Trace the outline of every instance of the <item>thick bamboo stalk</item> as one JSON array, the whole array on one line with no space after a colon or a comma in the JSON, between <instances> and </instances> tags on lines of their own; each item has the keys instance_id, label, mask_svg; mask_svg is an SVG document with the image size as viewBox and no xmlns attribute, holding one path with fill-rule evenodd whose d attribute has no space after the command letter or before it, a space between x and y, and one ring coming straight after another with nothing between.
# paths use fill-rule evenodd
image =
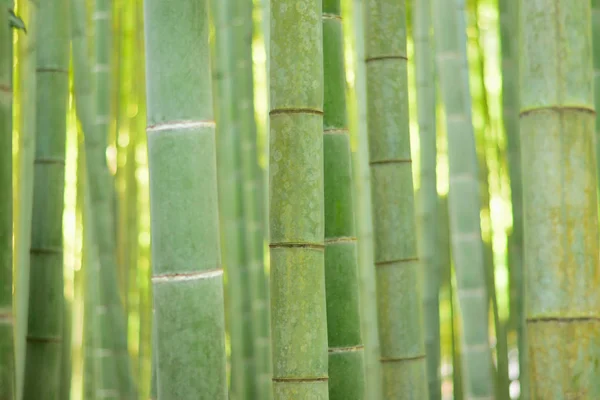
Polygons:
<instances>
[{"instance_id":1,"label":"thick bamboo stalk","mask_svg":"<svg viewBox=\"0 0 600 400\"><path fill-rule=\"evenodd\" d=\"M365 3L365 52L367 83L367 111L374 235L374 257L376 273L379 334L381 350L381 367L383 383L383 397L387 399L414 398L422 399L427 397L427 387L421 294L417 251L416 228L409 130L405 8L404 2L385 0Z\"/></svg>"},{"instance_id":2,"label":"thick bamboo stalk","mask_svg":"<svg viewBox=\"0 0 600 400\"><path fill-rule=\"evenodd\" d=\"M148 159L149 163L152 240L153 290L156 327L158 397L164 400L175 399L180 400L197 399L200 392L203 397L217 400L227 398L224 317L223 274L220 257L216 160L208 33L208 1L186 0L171 4L160 0L147 0L145 4L146 63Z\"/></svg>"},{"instance_id":3,"label":"thick bamboo stalk","mask_svg":"<svg viewBox=\"0 0 600 400\"><path fill-rule=\"evenodd\" d=\"M355 86L358 118L357 123L356 140L358 144L355 159L355 179L357 190L356 214L357 218L359 279L361 295L360 299L362 332L365 348L365 365L366 393L369 399L376 400L381 399L381 373L379 360L380 356L377 316L376 291L373 251L373 232L371 188L368 147L367 125L366 90L366 77L364 51L364 0L354 0L353 5L355 44L356 42L356 54Z\"/></svg>"},{"instance_id":4,"label":"thick bamboo stalk","mask_svg":"<svg viewBox=\"0 0 600 400\"><path fill-rule=\"evenodd\" d=\"M417 87L418 115L420 144L420 177L419 204L420 234L419 238L420 250L420 258L424 272L424 291L423 296L425 320L425 348L427 356L427 372L429 399L441 400L440 350L440 331L439 298L441 275L439 248L439 226L436 163L437 152L436 136L436 93L432 39L431 0L415 0L413 4L414 16L413 23L415 47L415 64Z\"/></svg>"},{"instance_id":5,"label":"thick bamboo stalk","mask_svg":"<svg viewBox=\"0 0 600 400\"><path fill-rule=\"evenodd\" d=\"M596 109L598 109L598 104L600 104L600 0L592 0L592 10L593 54L594 82L594 97ZM596 113L596 154L600 154L600 113ZM600 157L597 157L597 176L600 177ZM505 3L511 0L503 0Z\"/></svg>"},{"instance_id":6,"label":"thick bamboo stalk","mask_svg":"<svg viewBox=\"0 0 600 400\"><path fill-rule=\"evenodd\" d=\"M310 0L300 3L289 0L273 0L271 6L269 79L270 83L270 126L269 181L271 281L271 308L274 400L293 399L328 399L327 368L328 370L324 256L323 133L323 43L321 13L322 9L321 0Z\"/></svg>"},{"instance_id":7,"label":"thick bamboo stalk","mask_svg":"<svg viewBox=\"0 0 600 400\"><path fill-rule=\"evenodd\" d=\"M31 263L26 358L23 399L58 398L60 387L60 369L62 334L63 294L63 251L62 228L64 189L66 125L68 90L69 36L68 21L68 0L53 0L39 4L37 40L38 46L36 69L37 88L36 147L34 165L34 192L30 257Z\"/></svg>"},{"instance_id":8,"label":"thick bamboo stalk","mask_svg":"<svg viewBox=\"0 0 600 400\"><path fill-rule=\"evenodd\" d=\"M323 43L324 65L324 109L323 128L325 211L325 274L327 309L327 320L329 355L329 399L360 400L365 398L364 352L361 331L358 281L357 248L354 215L351 157L345 93L345 72L341 4L340 0L323 0Z\"/></svg>"},{"instance_id":9,"label":"thick bamboo stalk","mask_svg":"<svg viewBox=\"0 0 600 400\"><path fill-rule=\"evenodd\" d=\"M2 194L0 204L0 399L13 399L15 394L15 358L14 335L15 320L13 313L13 197L12 116L12 54L11 50L12 30L6 20L0 26L0 152L0 190ZM0 15L7 17L9 9L7 0L0 3Z\"/></svg>"},{"instance_id":10,"label":"thick bamboo stalk","mask_svg":"<svg viewBox=\"0 0 600 400\"><path fill-rule=\"evenodd\" d=\"M471 117L471 98L469 88L466 46L465 6L461 0L456 0L454 7L449 13L445 2L438 0L434 3L435 17L435 33L437 60L437 68L446 115L450 183L449 194L449 208L452 250L456 273L458 297L462 319L462 332L464 336L464 344L462 348L462 373L465 384L464 391L466 397L494 397L494 381L492 377L492 363L488 335L488 306L486 289L484 257L480 223L480 206L477 158L474 133Z\"/></svg>"},{"instance_id":11,"label":"thick bamboo stalk","mask_svg":"<svg viewBox=\"0 0 600 400\"><path fill-rule=\"evenodd\" d=\"M29 295L30 247L31 239L34 172L36 88L36 61L37 3L30 0L23 0L18 3L19 11L22 17L26 19L28 32L20 36L18 41L20 114L19 128L18 193L18 212L15 216L15 278L14 287L16 305L15 309L16 323L15 327L16 377L16 400L22 400L25 363L25 357Z\"/></svg>"},{"instance_id":12,"label":"thick bamboo stalk","mask_svg":"<svg viewBox=\"0 0 600 400\"><path fill-rule=\"evenodd\" d=\"M590 1L534 0L521 3L519 23L520 34L520 131L524 213L526 334L528 350L529 394L532 399L563 397L600 398L600 366L597 361L600 354L597 339L600 334L600 310L598 243L598 218L594 115L591 8Z\"/></svg>"}]
</instances>

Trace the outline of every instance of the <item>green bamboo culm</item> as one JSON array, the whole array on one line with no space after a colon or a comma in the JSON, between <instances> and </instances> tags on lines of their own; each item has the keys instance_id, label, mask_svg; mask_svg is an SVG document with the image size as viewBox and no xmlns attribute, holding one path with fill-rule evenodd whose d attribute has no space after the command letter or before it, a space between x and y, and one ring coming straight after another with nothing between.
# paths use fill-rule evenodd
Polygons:
<instances>
[{"instance_id":1,"label":"green bamboo culm","mask_svg":"<svg viewBox=\"0 0 600 400\"><path fill-rule=\"evenodd\" d=\"M99 0L95 2L93 15L95 47L93 69L93 111L91 127L85 132L86 150L86 158L88 169L93 222L97 240L100 264L100 301L96 310L107 323L99 322L102 332L99 336L100 345L108 359L104 362L102 377L105 381L105 389L118 392L120 397L131 399L136 397L135 390L131 375L131 368L127 342L126 318L119 291L118 279L114 209L114 181L107 165L106 152L110 127L111 107L111 26L112 0Z\"/></svg>"},{"instance_id":2,"label":"green bamboo culm","mask_svg":"<svg viewBox=\"0 0 600 400\"><path fill-rule=\"evenodd\" d=\"M14 398L15 390L15 369L14 324L12 295L13 279L13 218L12 141L12 84L11 80L12 58L10 47L12 36L8 21L6 21L0 25L0 98L2 98L0 109L0 190L3 194L0 203L0 399L10 400ZM0 4L0 15L8 16L8 2L3 0Z\"/></svg>"},{"instance_id":3,"label":"green bamboo culm","mask_svg":"<svg viewBox=\"0 0 600 400\"><path fill-rule=\"evenodd\" d=\"M235 136L238 123L234 118L232 80L232 26L229 11L230 1L215 0L211 1L211 14L215 28L215 38L213 42L211 57L213 79L216 129L217 170L219 197L219 211L222 241L221 254L226 276L227 320L226 324L229 333L231 354L230 359L230 397L243 399L246 395L247 385L252 371L245 367L244 358L247 333L244 322L244 306L249 304L244 297L247 282L241 278L242 270L245 266L244 229L241 173L240 168L240 139Z\"/></svg>"},{"instance_id":4,"label":"green bamboo culm","mask_svg":"<svg viewBox=\"0 0 600 400\"><path fill-rule=\"evenodd\" d=\"M148 159L149 165L154 309L155 307L158 395L161 400L175 399L180 400L197 399L199 394L208 399L223 400L227 397L223 281L220 256L216 159L208 33L208 1L187 0L171 3L160 0L147 0L145 4L146 68Z\"/></svg>"},{"instance_id":5,"label":"green bamboo culm","mask_svg":"<svg viewBox=\"0 0 600 400\"><path fill-rule=\"evenodd\" d=\"M68 0L52 0L39 4L37 23L37 87L36 146L34 164L34 190L30 258L31 265L26 356L23 398L27 400L46 398L59 399L60 387L63 299L63 250L62 229L65 165L66 123L68 91L69 37L68 10Z\"/></svg>"},{"instance_id":6,"label":"green bamboo culm","mask_svg":"<svg viewBox=\"0 0 600 400\"><path fill-rule=\"evenodd\" d=\"M379 333L381 353L382 393L384 399L427 399L427 387L421 293L420 286L420 265L417 255L416 227L409 129L405 3L392 0L365 3L365 52L367 83L367 111L374 236L374 257L376 274Z\"/></svg>"},{"instance_id":7,"label":"green bamboo culm","mask_svg":"<svg viewBox=\"0 0 600 400\"><path fill-rule=\"evenodd\" d=\"M423 300L425 320L425 342L429 399L434 400L441 400L440 345L439 295L441 279L441 272L439 252L439 226L436 163L437 150L436 143L436 95L432 39L431 0L414 0L413 5L413 27L415 46L415 67L417 90L419 135L420 139L420 167L419 214L419 256L424 274Z\"/></svg>"},{"instance_id":8,"label":"green bamboo culm","mask_svg":"<svg viewBox=\"0 0 600 400\"><path fill-rule=\"evenodd\" d=\"M478 176L478 164L473 126L471 119L471 102L468 77L464 4L463 0L456 0L454 9L449 13L446 1L434 0L434 19L437 66L446 118L446 126L448 135L449 189L449 207L452 253L456 271L458 303L461 309L463 341L461 352L465 398L493 397L495 391L488 335L488 306L484 266L484 257L480 223L480 198Z\"/></svg>"},{"instance_id":9,"label":"green bamboo culm","mask_svg":"<svg viewBox=\"0 0 600 400\"><path fill-rule=\"evenodd\" d=\"M376 291L373 248L373 230L369 156L368 152L366 90L366 66L364 56L364 0L353 0L353 20L356 49L356 58L355 82L357 115L356 140L358 144L355 156L355 181L357 189L357 195L356 208L358 240L357 244L361 295L360 298L362 331L365 347L364 356L367 399L372 400L381 400L381 367L379 361L379 346L377 316Z\"/></svg>"},{"instance_id":10,"label":"green bamboo culm","mask_svg":"<svg viewBox=\"0 0 600 400\"><path fill-rule=\"evenodd\" d=\"M579 397L586 398L600 398L600 366L597 361L600 354L597 338L600 334L600 302L598 266L598 217L594 117L591 5L590 1L535 0L521 3L519 25L521 41L519 52L520 82L527 82L520 85L520 132L524 209L526 340L528 351L529 395L530 399Z\"/></svg>"},{"instance_id":11,"label":"green bamboo culm","mask_svg":"<svg viewBox=\"0 0 600 400\"><path fill-rule=\"evenodd\" d=\"M323 59L322 10L321 0L305 0L300 3L290 0L272 0L270 11L270 133L269 172L271 305L273 370L273 391L275 400L292 399L328 399L328 356L324 261L323 96Z\"/></svg>"},{"instance_id":12,"label":"green bamboo culm","mask_svg":"<svg viewBox=\"0 0 600 400\"><path fill-rule=\"evenodd\" d=\"M593 35L592 39L593 45L593 57L594 79L594 93L595 107L597 110L600 103L600 0L592 0L592 23ZM596 155L600 154L600 113L596 113ZM597 176L600 180L600 157L597 156Z\"/></svg>"},{"instance_id":13,"label":"green bamboo culm","mask_svg":"<svg viewBox=\"0 0 600 400\"><path fill-rule=\"evenodd\" d=\"M261 169L258 163L257 150L257 131L255 118L252 58L252 39L253 35L252 2L245 0L232 0L230 6L230 21L238 21L231 26L232 64L232 99L233 115L235 115L237 136L241 139L241 158L242 190L245 236L245 247L247 278L242 277L249 285L249 297L251 323L246 323L247 339L253 340L244 347L253 350L246 364L246 368L256 370L255 374L248 374L255 382L248 382L247 395L251 398L267 399L272 393L270 370L269 319L267 304L268 300L268 291L263 259L264 247L264 231L261 219L262 214L261 193L263 182Z\"/></svg>"},{"instance_id":14,"label":"green bamboo culm","mask_svg":"<svg viewBox=\"0 0 600 400\"><path fill-rule=\"evenodd\" d=\"M351 156L345 93L345 74L342 20L340 0L323 0L323 18L324 90L323 147L324 159L325 273L327 312L327 324L329 355L329 399L360 400L365 399L364 349L361 333L358 280L357 249L354 215Z\"/></svg>"}]
</instances>

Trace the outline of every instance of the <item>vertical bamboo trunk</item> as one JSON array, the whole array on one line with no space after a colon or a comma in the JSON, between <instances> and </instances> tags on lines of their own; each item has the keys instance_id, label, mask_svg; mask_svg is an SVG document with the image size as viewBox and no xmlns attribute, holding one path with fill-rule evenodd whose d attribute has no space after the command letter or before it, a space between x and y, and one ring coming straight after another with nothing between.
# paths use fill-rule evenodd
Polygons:
<instances>
[{"instance_id":1,"label":"vertical bamboo trunk","mask_svg":"<svg viewBox=\"0 0 600 400\"><path fill-rule=\"evenodd\" d=\"M13 280L13 187L12 128L12 84L11 80L12 56L10 49L10 44L12 40L12 30L6 20L0 26L0 98L2 99L0 109L0 190L3 194L0 203L0 399L13 400L15 393L15 361L14 332L15 320L13 316L13 298L12 294ZM0 4L0 14L7 18L8 12L8 2L3 0Z\"/></svg>"},{"instance_id":2,"label":"vertical bamboo trunk","mask_svg":"<svg viewBox=\"0 0 600 400\"><path fill-rule=\"evenodd\" d=\"M248 379L252 372L244 366L245 347L244 312L244 288L245 283L240 276L245 265L243 241L244 237L243 210L240 162L240 138L235 136L237 123L234 118L232 80L233 65L232 58L232 26L230 18L230 1L217 0L211 3L211 12L215 27L215 39L211 55L215 105L216 128L217 170L219 197L219 206L222 241L222 258L226 273L227 327L229 333L231 350L230 363L230 397L238 399L245 399Z\"/></svg>"},{"instance_id":3,"label":"vertical bamboo trunk","mask_svg":"<svg viewBox=\"0 0 600 400\"><path fill-rule=\"evenodd\" d=\"M357 248L354 217L351 157L345 94L345 72L341 4L340 0L323 0L324 103L323 135L325 201L324 205L325 225L325 272L329 358L329 399L360 400L365 398L364 349L361 334L358 281L357 256Z\"/></svg>"},{"instance_id":4,"label":"vertical bamboo trunk","mask_svg":"<svg viewBox=\"0 0 600 400\"><path fill-rule=\"evenodd\" d=\"M299 3L289 0L273 0L271 6L269 79L270 83L270 147L269 151L271 291L271 307L274 399L328 399L328 384L327 329L324 264L323 125L323 62L322 9L321 0L310 0Z\"/></svg>"},{"instance_id":5,"label":"vertical bamboo trunk","mask_svg":"<svg viewBox=\"0 0 600 400\"><path fill-rule=\"evenodd\" d=\"M366 392L370 400L379 400L381 396L381 375L379 359L380 355L378 333L375 274L373 252L373 232L371 191L367 130L366 83L366 77L364 51L364 0L354 0L353 6L356 48L356 61L355 82L358 120L356 138L358 145L355 160L356 182L358 197L356 213L358 236L358 260L359 266L361 298L360 296L362 332L365 346L365 364Z\"/></svg>"},{"instance_id":6,"label":"vertical bamboo trunk","mask_svg":"<svg viewBox=\"0 0 600 400\"><path fill-rule=\"evenodd\" d=\"M449 209L452 249L458 289L458 302L460 306L464 339L461 356L466 397L494 397L494 381L492 377L492 362L489 348L488 329L488 304L485 284L484 257L479 214L480 206L477 159L474 133L471 117L471 99L469 89L466 44L465 8L462 0L456 0L454 9L449 12L441 0L434 3L435 17L435 32L438 72L445 111L448 136L448 152L450 181L449 198Z\"/></svg>"},{"instance_id":7,"label":"vertical bamboo trunk","mask_svg":"<svg viewBox=\"0 0 600 400\"><path fill-rule=\"evenodd\" d=\"M118 282L116 246L115 242L114 193L113 180L108 168L106 157L111 109L111 30L111 0L97 0L93 12L95 47L94 64L92 69L94 86L94 102L92 125L86 132L86 147L92 211L100 262L100 303L97 311L105 315L107 323L101 323L100 345L105 351L105 355L114 360L112 370L108 359L102 375L111 392L116 393L121 397L130 398L135 397L135 390L131 377L131 368L127 345L126 322L123 305L120 298Z\"/></svg>"},{"instance_id":8,"label":"vertical bamboo trunk","mask_svg":"<svg viewBox=\"0 0 600 400\"><path fill-rule=\"evenodd\" d=\"M251 306L251 334L247 334L247 338L253 341L245 346L253 348L252 361L249 361L247 368L255 368L256 374L249 377L257 381L247 389L250 397L256 396L260 399L265 399L272 393L269 363L270 354L269 341L267 282L264 270L263 256L264 232L261 217L261 172L257 155L257 132L255 119L252 56L252 39L253 35L252 2L247 0L233 0L230 5L231 13L230 20L234 22L231 29L232 51L232 63L233 113L239 122L237 131L241 140L241 155L242 189L245 235L245 249L248 274L249 291Z\"/></svg>"},{"instance_id":9,"label":"vertical bamboo trunk","mask_svg":"<svg viewBox=\"0 0 600 400\"><path fill-rule=\"evenodd\" d=\"M34 160L35 147L36 69L37 3L30 0L21 0L18 4L21 16L27 20L28 34L20 36L18 41L19 73L20 118L19 135L18 186L19 190L18 197L19 208L15 223L15 278L14 287L16 302L15 312L16 318L15 333L16 371L16 400L22 400L25 363L25 356L27 324L27 318L29 299L30 244L31 243Z\"/></svg>"},{"instance_id":10,"label":"vertical bamboo trunk","mask_svg":"<svg viewBox=\"0 0 600 400\"><path fill-rule=\"evenodd\" d=\"M58 398L60 387L60 369L62 334L63 288L63 253L62 226L64 189L66 125L68 90L69 35L68 24L68 0L53 0L39 4L37 42L39 46L37 54L37 88L36 147L34 165L34 191L31 248L31 266L25 375L24 382L24 399Z\"/></svg>"},{"instance_id":11,"label":"vertical bamboo trunk","mask_svg":"<svg viewBox=\"0 0 600 400\"><path fill-rule=\"evenodd\" d=\"M562 397L600 398L600 374L598 338L600 334L600 302L598 264L598 214L594 123L591 3L587 1L574 2L562 0L536 0L521 3L519 27L522 31L519 63L521 88L520 136L522 148L524 223L527 344L530 386L529 394L532 399Z\"/></svg>"},{"instance_id":12,"label":"vertical bamboo trunk","mask_svg":"<svg viewBox=\"0 0 600 400\"><path fill-rule=\"evenodd\" d=\"M385 0L365 3L365 52L367 83L367 111L374 233L374 257L376 273L379 334L381 350L382 391L384 399L422 399L427 397L427 386L423 332L422 303L417 252L416 230L409 130L405 2Z\"/></svg>"},{"instance_id":13,"label":"vertical bamboo trunk","mask_svg":"<svg viewBox=\"0 0 600 400\"><path fill-rule=\"evenodd\" d=\"M592 0L592 9L593 55L594 81L594 92L595 108L598 109L598 105L600 102L600 0ZM596 113L596 154L600 154L600 113ZM600 157L597 157L597 176L600 177ZM503 0L506 2L510 0Z\"/></svg>"},{"instance_id":14,"label":"vertical bamboo trunk","mask_svg":"<svg viewBox=\"0 0 600 400\"><path fill-rule=\"evenodd\" d=\"M441 278L439 247L439 226L436 163L437 150L436 143L436 109L435 82L431 22L431 1L414 0L414 16L413 23L415 47L415 63L417 87L418 114L420 145L420 178L421 186L419 191L420 215L420 234L419 238L420 250L420 258L424 272L424 292L423 296L425 320L425 343L429 400L441 400L440 345L439 295Z\"/></svg>"},{"instance_id":15,"label":"vertical bamboo trunk","mask_svg":"<svg viewBox=\"0 0 600 400\"><path fill-rule=\"evenodd\" d=\"M148 159L149 163L152 236L153 289L156 329L158 397L164 400L175 399L180 400L197 399L200 392L203 397L217 400L227 398L224 317L223 272L220 261L216 161L208 34L208 1L186 0L171 4L160 0L147 0L145 6L146 63Z\"/></svg>"}]
</instances>

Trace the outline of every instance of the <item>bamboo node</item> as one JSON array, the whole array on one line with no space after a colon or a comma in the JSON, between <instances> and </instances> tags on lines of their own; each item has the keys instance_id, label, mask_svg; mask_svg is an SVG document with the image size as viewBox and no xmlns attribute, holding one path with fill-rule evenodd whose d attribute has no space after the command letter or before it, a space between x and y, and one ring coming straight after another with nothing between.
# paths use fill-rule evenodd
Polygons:
<instances>
[{"instance_id":1,"label":"bamboo node","mask_svg":"<svg viewBox=\"0 0 600 400\"><path fill-rule=\"evenodd\" d=\"M349 132L350 131L346 128L330 128L324 130L324 134L333 135L347 135Z\"/></svg>"},{"instance_id":2,"label":"bamboo node","mask_svg":"<svg viewBox=\"0 0 600 400\"><path fill-rule=\"evenodd\" d=\"M552 322L565 323L588 322L600 322L600 316L575 316L571 317L549 316L544 316L542 317L532 317L526 318L526 323L541 323Z\"/></svg>"},{"instance_id":3,"label":"bamboo node","mask_svg":"<svg viewBox=\"0 0 600 400\"><path fill-rule=\"evenodd\" d=\"M180 121L171 121L169 122L150 125L147 126L147 132L153 132L171 130L184 129L188 130L204 128L214 128L216 124L214 120L184 120Z\"/></svg>"},{"instance_id":4,"label":"bamboo node","mask_svg":"<svg viewBox=\"0 0 600 400\"><path fill-rule=\"evenodd\" d=\"M329 19L333 19L342 21L342 16L336 14L330 13L322 13L322 18L325 20Z\"/></svg>"},{"instance_id":5,"label":"bamboo node","mask_svg":"<svg viewBox=\"0 0 600 400\"><path fill-rule=\"evenodd\" d=\"M272 116L280 114L311 114L318 115L322 116L324 114L322 110L310 108L281 108L277 109L273 109L269 112L269 116Z\"/></svg>"},{"instance_id":6,"label":"bamboo node","mask_svg":"<svg viewBox=\"0 0 600 400\"><path fill-rule=\"evenodd\" d=\"M408 158L404 159L387 159L371 161L369 163L370 166L372 166L380 164L397 164L408 163L412 163L412 159L411 158Z\"/></svg>"},{"instance_id":7,"label":"bamboo node","mask_svg":"<svg viewBox=\"0 0 600 400\"><path fill-rule=\"evenodd\" d=\"M419 257L408 257L410 258L396 259L395 260L379 261L375 262L375 266L378 267L391 266L395 264L402 264L419 261Z\"/></svg>"},{"instance_id":8,"label":"bamboo node","mask_svg":"<svg viewBox=\"0 0 600 400\"><path fill-rule=\"evenodd\" d=\"M296 378L292 378L294 377L286 378L277 378L273 377L272 380L274 382L294 382L298 383L307 382L315 382L324 381L324 382L328 381L328 377L318 377Z\"/></svg>"},{"instance_id":9,"label":"bamboo node","mask_svg":"<svg viewBox=\"0 0 600 400\"><path fill-rule=\"evenodd\" d=\"M425 354L418 354L420 355L401 357L382 357L380 358L380 362L384 363L401 362L406 362L417 361L425 359Z\"/></svg>"},{"instance_id":10,"label":"bamboo node","mask_svg":"<svg viewBox=\"0 0 600 400\"><path fill-rule=\"evenodd\" d=\"M325 239L325 243L326 245L330 244L345 243L353 243L357 241L357 237L335 237L331 238L327 238Z\"/></svg>"},{"instance_id":11,"label":"bamboo node","mask_svg":"<svg viewBox=\"0 0 600 400\"><path fill-rule=\"evenodd\" d=\"M44 343L61 343L62 341L62 337L60 336L45 336L43 337L39 336L27 335L26 338L27 342Z\"/></svg>"},{"instance_id":12,"label":"bamboo node","mask_svg":"<svg viewBox=\"0 0 600 400\"><path fill-rule=\"evenodd\" d=\"M39 67L41 68L36 68L36 72L41 73L57 73L68 74L69 70L67 69L62 68L44 67Z\"/></svg>"},{"instance_id":13,"label":"bamboo node","mask_svg":"<svg viewBox=\"0 0 600 400\"><path fill-rule=\"evenodd\" d=\"M324 250L324 245L319 243L297 242L281 242L279 243L270 243L269 246L270 249L285 248L302 248L314 250Z\"/></svg>"},{"instance_id":14,"label":"bamboo node","mask_svg":"<svg viewBox=\"0 0 600 400\"><path fill-rule=\"evenodd\" d=\"M376 61L395 60L401 60L408 61L408 57L407 56L402 54L397 54L399 55L384 55L369 57L365 58L365 63L368 63Z\"/></svg>"},{"instance_id":15,"label":"bamboo node","mask_svg":"<svg viewBox=\"0 0 600 400\"><path fill-rule=\"evenodd\" d=\"M66 164L64 159L62 158L53 158L47 157L49 158L38 158L34 159L34 164L52 164L65 166Z\"/></svg>"},{"instance_id":16,"label":"bamboo node","mask_svg":"<svg viewBox=\"0 0 600 400\"><path fill-rule=\"evenodd\" d=\"M593 106L583 105L548 105L546 106L539 106L522 109L519 114L520 117L536 112L545 111L554 111L559 112L568 111L588 113L594 115L597 113Z\"/></svg>"},{"instance_id":17,"label":"bamboo node","mask_svg":"<svg viewBox=\"0 0 600 400\"><path fill-rule=\"evenodd\" d=\"M330 347L327 351L331 354L335 353L339 353L356 352L364 350L364 345L355 345L357 346L343 347Z\"/></svg>"},{"instance_id":18,"label":"bamboo node","mask_svg":"<svg viewBox=\"0 0 600 400\"><path fill-rule=\"evenodd\" d=\"M208 279L223 276L223 268L218 268L216 269L206 270L197 272L187 273L174 273L170 274L156 275L152 277L152 283L164 283L175 282L188 281Z\"/></svg>"}]
</instances>

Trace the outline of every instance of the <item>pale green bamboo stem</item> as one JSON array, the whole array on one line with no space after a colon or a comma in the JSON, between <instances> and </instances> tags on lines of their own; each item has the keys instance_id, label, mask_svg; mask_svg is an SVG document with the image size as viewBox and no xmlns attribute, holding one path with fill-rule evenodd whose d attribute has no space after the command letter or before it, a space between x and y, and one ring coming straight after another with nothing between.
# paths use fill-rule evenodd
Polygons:
<instances>
[{"instance_id":1,"label":"pale green bamboo stem","mask_svg":"<svg viewBox=\"0 0 600 400\"><path fill-rule=\"evenodd\" d=\"M324 108L323 131L325 209L325 272L329 358L329 398L343 400L361 400L365 398L364 349L361 333L358 280L356 235L355 230L350 143L349 137L345 91L344 39L342 27L341 4L340 0L323 0L323 43L324 65Z\"/></svg>"},{"instance_id":2,"label":"pale green bamboo stem","mask_svg":"<svg viewBox=\"0 0 600 400\"><path fill-rule=\"evenodd\" d=\"M14 286L16 301L15 349L16 353L16 400L22 400L23 390L29 295L30 248L31 240L34 173L36 88L37 83L36 76L37 3L30 0L23 0L18 3L20 15L27 21L28 33L20 36L18 41L19 73L20 118L19 137L18 200L19 206L15 224L15 279Z\"/></svg>"},{"instance_id":3,"label":"pale green bamboo stem","mask_svg":"<svg viewBox=\"0 0 600 400\"><path fill-rule=\"evenodd\" d=\"M245 327L244 331L252 330L245 336L253 341L245 346L253 349L252 360L247 361L247 368L255 368L256 374L249 374L249 378L257 381L248 387L247 393L250 398L256 396L260 399L266 399L272 392L269 362L270 356L270 348L267 300L267 282L264 270L263 250L264 244L264 232L261 217L262 213L261 194L262 172L258 163L257 146L257 135L255 118L252 58L252 39L253 35L252 2L245 0L234 0L230 6L230 19L232 23L232 84L233 114L238 122L238 134L241 139L241 155L242 189L245 225L245 245L247 264L249 289L252 322L249 327Z\"/></svg>"},{"instance_id":4,"label":"pale green bamboo stem","mask_svg":"<svg viewBox=\"0 0 600 400\"><path fill-rule=\"evenodd\" d=\"M8 2L3 0L0 4L0 15L4 15L4 20L0 25L0 99L0 189L2 196L0 203L0 399L13 400L15 393L15 359L14 336L15 319L13 313L13 298L12 294L13 282L13 192L12 121L12 84L11 80L12 60L11 44L12 38L12 31L8 23Z\"/></svg>"},{"instance_id":5,"label":"pale green bamboo stem","mask_svg":"<svg viewBox=\"0 0 600 400\"><path fill-rule=\"evenodd\" d=\"M520 116L520 134L523 183L525 266L525 295L529 377L530 381L529 394L531 399L580 397L585 398L600 398L600 366L597 361L600 354L597 339L600 334L600 308L598 244L598 216L594 116L591 5L590 1L534 0L521 3L519 23L521 41L519 54L521 111Z\"/></svg>"},{"instance_id":6,"label":"pale green bamboo stem","mask_svg":"<svg viewBox=\"0 0 600 400\"><path fill-rule=\"evenodd\" d=\"M26 358L23 399L58 398L60 387L60 369L62 334L63 294L63 251L62 226L64 190L66 125L68 89L69 35L68 25L68 0L53 0L40 3L36 40L39 45L36 64L37 93L36 98L36 145L34 165L34 181L31 247L30 251L31 263Z\"/></svg>"},{"instance_id":7,"label":"pale green bamboo stem","mask_svg":"<svg viewBox=\"0 0 600 400\"><path fill-rule=\"evenodd\" d=\"M424 272L424 292L423 297L425 317L425 348L427 356L427 372L429 400L441 400L440 345L439 295L441 278L441 259L439 255L439 226L436 164L437 151L436 140L436 105L434 65L432 39L431 0L415 0L413 4L414 16L413 23L415 47L415 64L417 87L418 115L420 144L420 177L419 204L420 234L419 238L420 250L420 258Z\"/></svg>"},{"instance_id":8,"label":"pale green bamboo stem","mask_svg":"<svg viewBox=\"0 0 600 400\"><path fill-rule=\"evenodd\" d=\"M524 400L528 397L526 353L524 326L523 255L523 226L521 166L518 113L519 96L518 89L518 34L514 34L518 27L518 11L519 3L514 0L499 0L499 17L503 79L502 80L502 105L503 121L507 144L507 154L509 170L513 226L510 234L509 245L510 301L510 311L511 323L517 332L519 356L519 378L521 389L521 399Z\"/></svg>"},{"instance_id":9,"label":"pale green bamboo stem","mask_svg":"<svg viewBox=\"0 0 600 400\"><path fill-rule=\"evenodd\" d=\"M327 371L328 367L324 259L323 133L323 43L321 13L322 9L321 0L308 0L301 3L290 0L273 0L271 6L269 79L270 83L270 126L269 181L271 280L271 307L274 399L328 399Z\"/></svg>"},{"instance_id":10,"label":"pale green bamboo stem","mask_svg":"<svg viewBox=\"0 0 600 400\"><path fill-rule=\"evenodd\" d=\"M600 102L600 0L592 0L592 10L593 54L594 82L594 98L596 107L597 109ZM600 155L600 116L597 112L596 117L596 153ZM597 176L600 177L600 157L597 157ZM504 2L508 2L510 0L503 0Z\"/></svg>"},{"instance_id":11,"label":"pale green bamboo stem","mask_svg":"<svg viewBox=\"0 0 600 400\"><path fill-rule=\"evenodd\" d=\"M168 3L161 0L147 0L145 4L146 63L148 158L149 163L152 240L153 289L156 327L158 397L162 400L178 400L197 399L199 394L208 399L227 399L224 317L223 274L220 257L216 159L208 33L208 1L184 0L174 3Z\"/></svg>"},{"instance_id":12,"label":"pale green bamboo stem","mask_svg":"<svg viewBox=\"0 0 600 400\"><path fill-rule=\"evenodd\" d=\"M222 241L222 258L226 273L227 322L231 346L230 367L230 397L238 399L245 399L250 371L245 367L244 360L245 352L244 307L245 303L243 289L245 283L241 277L244 261L243 233L244 228L241 192L242 188L240 165L240 137L236 138L236 123L233 117L233 102L232 77L233 73L232 50L232 25L229 10L230 1L217 0L211 3L211 12L215 26L215 40L212 49L212 64L216 120L217 124L217 171L219 194L219 206Z\"/></svg>"},{"instance_id":13,"label":"pale green bamboo stem","mask_svg":"<svg viewBox=\"0 0 600 400\"><path fill-rule=\"evenodd\" d=\"M381 350L382 391L384 399L423 399L427 397L427 387L420 278L420 265L417 255L416 229L409 130L406 37L405 3L393 0L365 3L365 52L367 83L367 112L372 199L373 203L374 255L376 274L379 335Z\"/></svg>"},{"instance_id":14,"label":"pale green bamboo stem","mask_svg":"<svg viewBox=\"0 0 600 400\"><path fill-rule=\"evenodd\" d=\"M492 377L492 362L489 348L488 329L488 306L486 290L484 257L479 214L480 206L477 158L474 133L471 117L471 99L469 87L466 45L465 7L463 0L457 0L449 13L446 2L437 0L434 4L437 65L446 118L450 183L449 194L449 209L453 258L456 272L458 301L461 311L464 342L462 346L462 375L465 383L464 390L466 398L494 397L494 381Z\"/></svg>"},{"instance_id":15,"label":"pale green bamboo stem","mask_svg":"<svg viewBox=\"0 0 600 400\"><path fill-rule=\"evenodd\" d=\"M357 215L359 276L361 296L360 298L362 331L365 347L365 359L366 393L368 398L372 400L379 400L381 396L381 369L379 361L380 355L377 316L376 291L373 249L373 237L371 187L368 147L367 125L366 90L366 78L364 50L364 0L354 0L353 4L356 51L356 60L355 83L358 119L356 138L358 145L355 160L355 179L358 196L356 215Z\"/></svg>"}]
</instances>

